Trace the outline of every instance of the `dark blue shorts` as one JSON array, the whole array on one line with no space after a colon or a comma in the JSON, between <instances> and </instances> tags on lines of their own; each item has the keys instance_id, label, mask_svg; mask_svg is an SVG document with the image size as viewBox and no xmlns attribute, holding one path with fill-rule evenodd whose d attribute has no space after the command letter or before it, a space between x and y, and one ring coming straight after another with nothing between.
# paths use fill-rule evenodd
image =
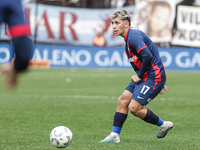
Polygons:
<instances>
[{"instance_id":1,"label":"dark blue shorts","mask_svg":"<svg viewBox=\"0 0 200 150\"><path fill-rule=\"evenodd\" d=\"M132 94L133 92L132 97L133 99L144 105L146 105L158 95L163 88L165 84L166 81L158 82L152 81L154 80L150 81L144 81L142 80L137 83L135 83L131 81L129 85L126 88L126 90L130 91Z\"/></svg>"}]
</instances>

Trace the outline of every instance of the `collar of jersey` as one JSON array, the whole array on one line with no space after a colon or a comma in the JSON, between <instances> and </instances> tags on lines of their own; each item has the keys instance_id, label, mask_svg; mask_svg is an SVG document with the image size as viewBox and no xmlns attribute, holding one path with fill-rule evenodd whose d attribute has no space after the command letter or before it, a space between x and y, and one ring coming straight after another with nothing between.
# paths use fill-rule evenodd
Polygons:
<instances>
[{"instance_id":1,"label":"collar of jersey","mask_svg":"<svg viewBox=\"0 0 200 150\"><path fill-rule=\"evenodd\" d=\"M124 41L126 41L128 36L129 31L131 27L129 27L129 28L124 39Z\"/></svg>"}]
</instances>

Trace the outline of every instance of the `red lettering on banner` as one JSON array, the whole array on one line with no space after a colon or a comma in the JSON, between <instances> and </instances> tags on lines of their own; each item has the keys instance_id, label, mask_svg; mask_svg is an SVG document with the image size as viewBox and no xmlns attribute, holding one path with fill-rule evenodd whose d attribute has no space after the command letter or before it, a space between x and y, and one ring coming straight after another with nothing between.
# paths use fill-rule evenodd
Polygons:
<instances>
[{"instance_id":1,"label":"red lettering on banner","mask_svg":"<svg viewBox=\"0 0 200 150\"><path fill-rule=\"evenodd\" d=\"M105 32L106 33L107 32L109 27L110 27L111 23L111 21L110 17L108 17L104 19L101 17L105 24L105 26L102 31L101 33L103 36ZM111 37L113 40L116 36L114 32L114 30Z\"/></svg>"},{"instance_id":2,"label":"red lettering on banner","mask_svg":"<svg viewBox=\"0 0 200 150\"><path fill-rule=\"evenodd\" d=\"M44 13L41 18L38 22L36 28L39 28L37 27L41 25L41 20L44 20L44 24L47 30L48 36L49 38L53 38L54 39L55 38L51 30L47 17L46 11L44 11ZM37 34L36 35L37 37Z\"/></svg>"},{"instance_id":3,"label":"red lettering on banner","mask_svg":"<svg viewBox=\"0 0 200 150\"><path fill-rule=\"evenodd\" d=\"M60 37L58 37L62 40L66 40L64 32L65 23L64 25L65 15L67 12L60 12ZM74 40L78 41L78 39L77 35L75 31L72 27L72 25L77 21L77 17L74 13L70 13L69 11L69 13L72 17L72 21L70 25L68 25L69 30L70 29L73 39Z\"/></svg>"},{"instance_id":4,"label":"red lettering on banner","mask_svg":"<svg viewBox=\"0 0 200 150\"><path fill-rule=\"evenodd\" d=\"M103 20L105 24L105 26L102 32L102 34L106 33L107 32L109 27L111 24L111 19L109 18L105 18L107 19L103 19Z\"/></svg>"}]
</instances>

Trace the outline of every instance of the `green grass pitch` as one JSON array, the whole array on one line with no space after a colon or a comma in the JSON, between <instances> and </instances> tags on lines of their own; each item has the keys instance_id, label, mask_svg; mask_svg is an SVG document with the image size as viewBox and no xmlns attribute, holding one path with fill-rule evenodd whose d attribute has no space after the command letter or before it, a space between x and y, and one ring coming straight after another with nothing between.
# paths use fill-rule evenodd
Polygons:
<instances>
[{"instance_id":1,"label":"green grass pitch","mask_svg":"<svg viewBox=\"0 0 200 150\"><path fill-rule=\"evenodd\" d=\"M118 98L130 81L131 76L135 74L133 70L73 69L34 69L26 73L21 75L18 86L14 92L6 90L3 84L3 77L0 78L0 150L57 150L50 142L49 136L52 129L57 126L64 125L71 129L73 133L73 140L71 144L67 149L74 150L166 150L196 150L200 148L200 72L179 72L167 71L167 82L168 92L157 97L146 106L153 111L153 112L165 120L169 120L174 123L174 127L164 139L157 139L156 135L158 131L158 127L147 123L135 117L129 113L128 117L121 132L120 143L97 143L111 133L114 114L116 110Z\"/></svg>"}]
</instances>

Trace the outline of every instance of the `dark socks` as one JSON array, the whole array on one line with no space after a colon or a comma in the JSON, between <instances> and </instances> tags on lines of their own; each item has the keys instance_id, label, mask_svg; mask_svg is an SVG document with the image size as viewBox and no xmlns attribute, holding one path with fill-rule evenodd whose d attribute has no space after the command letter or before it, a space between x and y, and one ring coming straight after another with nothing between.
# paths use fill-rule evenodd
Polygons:
<instances>
[{"instance_id":1,"label":"dark socks","mask_svg":"<svg viewBox=\"0 0 200 150\"><path fill-rule=\"evenodd\" d=\"M144 119L142 119L146 122L156 125L160 126L165 122L151 111L152 110L147 109L147 113Z\"/></svg>"},{"instance_id":2,"label":"dark socks","mask_svg":"<svg viewBox=\"0 0 200 150\"><path fill-rule=\"evenodd\" d=\"M127 117L127 114L123 114L123 113L116 112L114 118L113 127L112 132L120 134L122 126L123 126L123 124L125 121Z\"/></svg>"}]
</instances>

